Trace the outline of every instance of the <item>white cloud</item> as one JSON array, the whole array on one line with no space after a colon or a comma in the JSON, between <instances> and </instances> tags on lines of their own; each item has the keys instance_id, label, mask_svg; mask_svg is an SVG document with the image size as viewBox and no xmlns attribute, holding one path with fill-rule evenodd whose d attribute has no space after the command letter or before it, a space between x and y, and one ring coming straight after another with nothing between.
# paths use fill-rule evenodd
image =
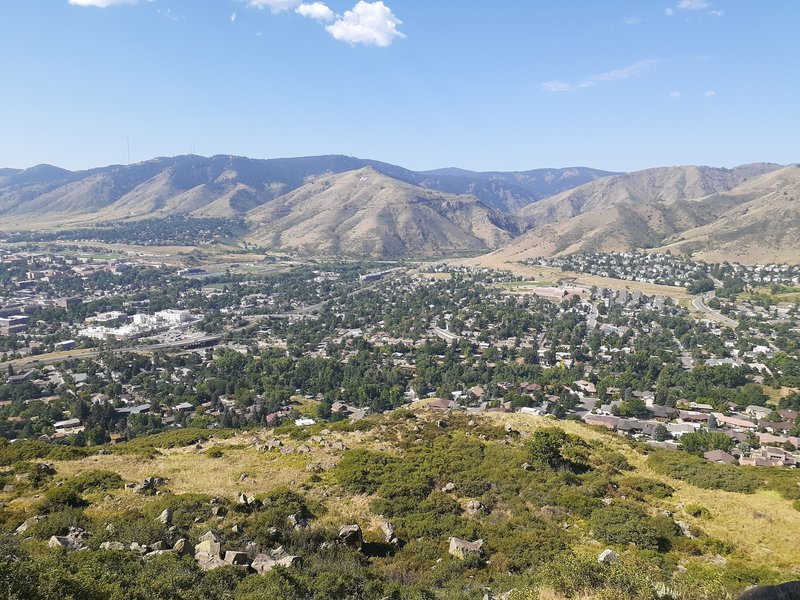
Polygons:
<instances>
[{"instance_id":1,"label":"white cloud","mask_svg":"<svg viewBox=\"0 0 800 600\"><path fill-rule=\"evenodd\" d=\"M725 11L723 10L712 10L708 12L710 15L718 17L722 17L725 13Z\"/></svg>"},{"instance_id":2,"label":"white cloud","mask_svg":"<svg viewBox=\"0 0 800 600\"><path fill-rule=\"evenodd\" d=\"M642 19L637 17L629 17L624 20L624 25L635 26L639 25L642 23Z\"/></svg>"},{"instance_id":3,"label":"white cloud","mask_svg":"<svg viewBox=\"0 0 800 600\"><path fill-rule=\"evenodd\" d=\"M326 30L337 40L346 42L352 45L359 44L387 47L397 38L406 38L404 34L397 30L397 26L403 24L382 1L370 2L360 0L352 9L347 11L334 22L326 26Z\"/></svg>"},{"instance_id":4,"label":"white cloud","mask_svg":"<svg viewBox=\"0 0 800 600\"><path fill-rule=\"evenodd\" d=\"M230 23L235 23L235 22L237 18L237 14L238 13L234 12L230 15L229 20L232 22Z\"/></svg>"},{"instance_id":5,"label":"white cloud","mask_svg":"<svg viewBox=\"0 0 800 600\"><path fill-rule=\"evenodd\" d=\"M260 9L269 8L273 13L277 13L297 8L302 2L302 0L248 0L248 5L252 7Z\"/></svg>"},{"instance_id":6,"label":"white cloud","mask_svg":"<svg viewBox=\"0 0 800 600\"><path fill-rule=\"evenodd\" d=\"M681 96L681 92L679 91L671 91L669 95L670 95L671 98L680 98Z\"/></svg>"},{"instance_id":7,"label":"white cloud","mask_svg":"<svg viewBox=\"0 0 800 600\"><path fill-rule=\"evenodd\" d=\"M567 92L592 87L601 83L627 79L641 75L656 65L658 61L651 59L640 60L623 68L590 76L576 84L572 84L560 81L552 81L543 83L542 87L545 91L558 92Z\"/></svg>"},{"instance_id":8,"label":"white cloud","mask_svg":"<svg viewBox=\"0 0 800 600\"><path fill-rule=\"evenodd\" d=\"M653 67L658 61L651 59L647 59L638 61L624 68L608 72L593 76L590 80L597 82L604 81L608 81L631 78L639 75Z\"/></svg>"},{"instance_id":9,"label":"white cloud","mask_svg":"<svg viewBox=\"0 0 800 600\"><path fill-rule=\"evenodd\" d=\"M674 10L671 8L667 7L665 10L665 15L670 17L673 16L674 16Z\"/></svg>"},{"instance_id":10,"label":"white cloud","mask_svg":"<svg viewBox=\"0 0 800 600\"><path fill-rule=\"evenodd\" d=\"M690 10L698 10L706 8L710 5L704 0L679 0L677 7L681 9Z\"/></svg>"},{"instance_id":11,"label":"white cloud","mask_svg":"<svg viewBox=\"0 0 800 600\"><path fill-rule=\"evenodd\" d=\"M714 97L716 94L717 93L713 90L709 90L705 92L704 91L704 96L707 97Z\"/></svg>"},{"instance_id":12,"label":"white cloud","mask_svg":"<svg viewBox=\"0 0 800 600\"><path fill-rule=\"evenodd\" d=\"M312 3L306 3L302 4L295 9L297 13L304 17L320 21L329 22L334 20L336 16L332 10L328 6L321 2L314 2Z\"/></svg>"},{"instance_id":13,"label":"white cloud","mask_svg":"<svg viewBox=\"0 0 800 600\"><path fill-rule=\"evenodd\" d=\"M69 0L69 4L77 6L87 7L91 6L94 7L105 8L110 6L128 4L135 4L138 0Z\"/></svg>"}]
</instances>

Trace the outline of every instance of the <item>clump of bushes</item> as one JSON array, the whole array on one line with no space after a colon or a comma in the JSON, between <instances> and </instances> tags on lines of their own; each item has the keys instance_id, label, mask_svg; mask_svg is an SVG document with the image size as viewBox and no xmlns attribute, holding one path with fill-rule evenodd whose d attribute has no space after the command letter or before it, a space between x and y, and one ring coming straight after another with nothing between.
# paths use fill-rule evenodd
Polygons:
<instances>
[{"instance_id":1,"label":"clump of bushes","mask_svg":"<svg viewBox=\"0 0 800 600\"><path fill-rule=\"evenodd\" d=\"M40 459L47 460L76 460L88 456L92 451L82 448L50 443L39 440L20 440L11 444L5 438L0 438L0 466L8 466L16 463Z\"/></svg>"},{"instance_id":2,"label":"clump of bushes","mask_svg":"<svg viewBox=\"0 0 800 600\"><path fill-rule=\"evenodd\" d=\"M710 462L698 456L677 452L664 452L654 452L648 459L649 466L659 473L681 480L701 488L722 490L731 492L752 493L761 487L763 480L754 472L732 465L722 465Z\"/></svg>"},{"instance_id":3,"label":"clump of bushes","mask_svg":"<svg viewBox=\"0 0 800 600\"><path fill-rule=\"evenodd\" d=\"M589 524L596 537L609 544L620 545L635 544L639 549L656 550L669 550L672 538L678 534L677 527L670 517L663 516L651 517L638 507L630 504L616 504L608 506L604 506L594 511L589 518Z\"/></svg>"},{"instance_id":4,"label":"clump of bushes","mask_svg":"<svg viewBox=\"0 0 800 600\"><path fill-rule=\"evenodd\" d=\"M705 519L710 519L711 515L710 511L705 507L701 505L695 504L688 504L684 507L684 511L689 515L696 518Z\"/></svg>"},{"instance_id":5,"label":"clump of bushes","mask_svg":"<svg viewBox=\"0 0 800 600\"><path fill-rule=\"evenodd\" d=\"M667 484L658 481L643 477L635 476L624 477L619 482L621 493L625 493L629 490L640 496L649 496L660 499L669 498L676 490Z\"/></svg>"}]
</instances>

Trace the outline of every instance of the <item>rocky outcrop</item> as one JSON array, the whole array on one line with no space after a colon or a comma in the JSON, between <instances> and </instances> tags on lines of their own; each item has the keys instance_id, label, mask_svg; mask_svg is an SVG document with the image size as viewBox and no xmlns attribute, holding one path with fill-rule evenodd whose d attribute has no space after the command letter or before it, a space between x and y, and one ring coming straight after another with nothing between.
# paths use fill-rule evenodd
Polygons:
<instances>
[{"instance_id":1,"label":"rocky outcrop","mask_svg":"<svg viewBox=\"0 0 800 600\"><path fill-rule=\"evenodd\" d=\"M481 557L483 553L483 540L481 539L471 542L470 541L454 537L449 537L449 554L462 560L472 557Z\"/></svg>"},{"instance_id":2,"label":"rocky outcrop","mask_svg":"<svg viewBox=\"0 0 800 600\"><path fill-rule=\"evenodd\" d=\"M359 525L354 524L352 525L345 525L341 527L338 533L338 537L341 542L347 546L356 550L361 550L363 545L363 538L362 531Z\"/></svg>"}]
</instances>

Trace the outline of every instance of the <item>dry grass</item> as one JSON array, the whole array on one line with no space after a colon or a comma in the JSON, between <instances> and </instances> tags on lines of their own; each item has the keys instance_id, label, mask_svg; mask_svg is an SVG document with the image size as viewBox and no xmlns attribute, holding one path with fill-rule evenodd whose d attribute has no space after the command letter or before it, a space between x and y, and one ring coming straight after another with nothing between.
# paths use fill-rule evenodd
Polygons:
<instances>
[{"instance_id":1,"label":"dry grass","mask_svg":"<svg viewBox=\"0 0 800 600\"><path fill-rule=\"evenodd\" d=\"M697 488L686 483L656 473L644 465L638 470L642 475L665 482L674 487L676 491L671 500L676 508L682 504L699 504L711 512L711 519L696 519L679 511L681 519L696 525L710 536L733 543L742 559L755 564L766 564L781 569L800 569L800 552L797 547L800 536L800 513L792 508L791 503L780 496L777 492L761 491L754 494L743 494Z\"/></svg>"},{"instance_id":2,"label":"dry grass","mask_svg":"<svg viewBox=\"0 0 800 600\"><path fill-rule=\"evenodd\" d=\"M150 460L128 455L94 455L78 461L68 461L56 463L57 472L63 477L69 477L90 469L106 469L116 472L127 481L138 482L152 475L169 479L168 489L174 493L201 493L229 497L234 496L240 492L261 493L286 485L297 485L305 482L309 475L305 468L308 461L312 460L311 455L270 453L258 452L248 444L250 438L239 436L230 439L208 444L201 450L196 450L194 446L170 450L162 450L160 456ZM220 448L225 455L220 458L212 458L205 453L208 448ZM243 481L238 480L244 472L249 476ZM287 443L287 445L299 446L301 442Z\"/></svg>"},{"instance_id":3,"label":"dry grass","mask_svg":"<svg viewBox=\"0 0 800 600\"><path fill-rule=\"evenodd\" d=\"M744 561L759 565L767 564L780 569L800 569L800 551L797 544L800 539L800 513L792 507L791 502L784 499L776 492L760 491L754 494L743 494L698 488L678 480L657 473L647 466L645 457L635 451L620 438L591 429L579 423L517 413L488 413L485 417L504 425L508 423L525 435L542 426L555 426L588 440L600 441L626 456L627 460L636 467L637 474L669 484L676 490L673 497L661 503L675 513L677 519L692 523L711 536L735 544L737 556ZM712 514L711 519L698 519L687 514L677 507L694 503L707 508Z\"/></svg>"},{"instance_id":4,"label":"dry grass","mask_svg":"<svg viewBox=\"0 0 800 600\"><path fill-rule=\"evenodd\" d=\"M542 285L549 285L560 280L566 282L570 285L590 288L594 286L620 290L638 290L644 294L664 296L678 300L689 297L686 290L682 288L607 278L581 273L565 272L558 268L535 265L531 266L509 260L501 256L490 254L468 259L456 259L448 261L449 264L487 268L510 272L514 275L524 277Z\"/></svg>"}]
</instances>

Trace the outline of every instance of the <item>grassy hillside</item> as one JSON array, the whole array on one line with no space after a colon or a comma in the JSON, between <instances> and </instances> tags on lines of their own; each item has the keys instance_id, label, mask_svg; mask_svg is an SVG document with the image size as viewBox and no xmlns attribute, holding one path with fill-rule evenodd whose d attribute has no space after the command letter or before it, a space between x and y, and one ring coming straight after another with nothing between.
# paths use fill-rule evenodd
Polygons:
<instances>
[{"instance_id":1,"label":"grassy hillside","mask_svg":"<svg viewBox=\"0 0 800 600\"><path fill-rule=\"evenodd\" d=\"M516 414L443 414L418 409L399 411L353 424L349 422L234 434L223 431L178 430L89 453L28 442L0 447L0 461L6 489L2 494L3 557L0 561L0 581L11 597L66 598L480 598L513 590L516 598L654 598L665 591L675 599L728 598L751 584L783 581L796 577L800 564L796 549L800 522L790 500L757 484L750 494L707 489L708 481L687 482L684 473L673 467L668 476L662 463L621 438L576 423ZM302 559L297 565L251 576L244 567L224 566L203 572L195 558L170 551L142 556L128 549L131 543L171 546L180 538L195 544L210 530L226 550L268 553L279 546ZM66 535L72 525L88 532L81 543L89 550L47 549L52 535ZM481 553L459 558L448 553L450 537L484 541ZM365 540L360 549L339 541L340 526L358 524ZM123 486L150 477L165 480L143 495ZM606 547L618 553L619 562L601 565L596 558ZM28 517L44 517L19 535L12 534ZM120 542L126 550L98 550L102 542ZM798 484L798 474L783 470L780 481ZM242 505L241 494L261 501ZM35 465L51 463L55 473ZM387 521L395 530L387 536Z\"/></svg>"}]
</instances>

